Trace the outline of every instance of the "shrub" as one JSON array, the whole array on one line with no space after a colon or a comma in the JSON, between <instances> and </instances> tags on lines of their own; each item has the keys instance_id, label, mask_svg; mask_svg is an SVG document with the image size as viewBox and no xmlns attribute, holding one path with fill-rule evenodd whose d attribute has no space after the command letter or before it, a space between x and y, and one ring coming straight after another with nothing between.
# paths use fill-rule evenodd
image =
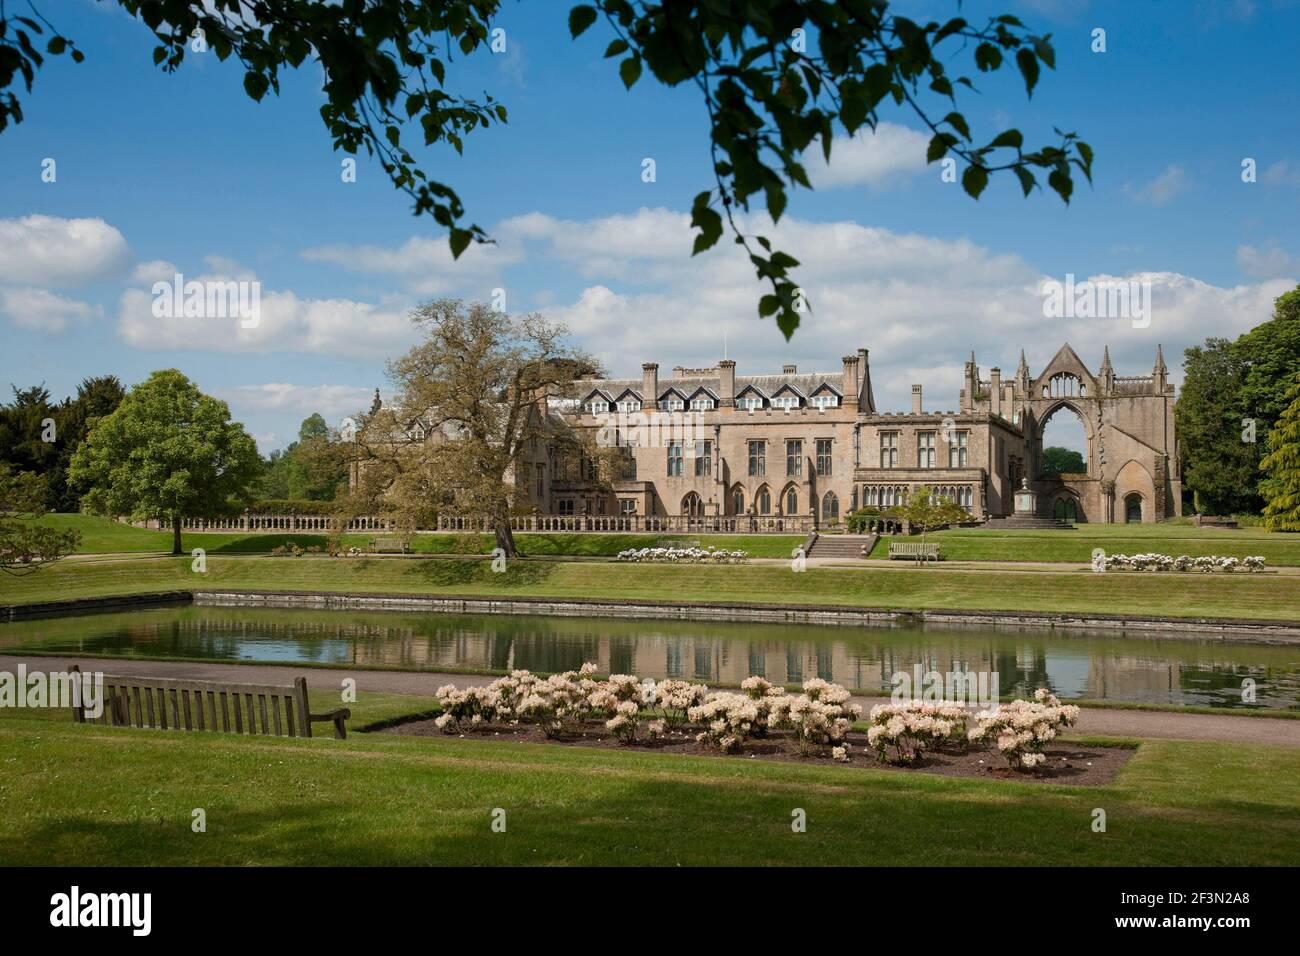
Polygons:
<instances>
[{"instance_id":1,"label":"shrub","mask_svg":"<svg viewBox=\"0 0 1300 956\"><path fill-rule=\"evenodd\" d=\"M1243 559L1227 556L1202 556L1193 558L1187 555L1172 556L1156 553L1145 553L1133 555L1115 554L1107 555L1105 559L1106 570L1139 571L1173 571L1182 572L1194 570L1209 573L1220 571L1231 573L1241 569L1253 572L1264 571L1265 561L1264 556L1250 556Z\"/></svg>"},{"instance_id":2,"label":"shrub","mask_svg":"<svg viewBox=\"0 0 1300 956\"><path fill-rule=\"evenodd\" d=\"M759 714L757 704L746 695L729 692L712 692L704 703L689 710L688 715L691 721L705 725L705 729L697 735L697 742L712 742L725 753L736 752L752 733Z\"/></svg>"},{"instance_id":3,"label":"shrub","mask_svg":"<svg viewBox=\"0 0 1300 956\"><path fill-rule=\"evenodd\" d=\"M749 555L746 551L692 547L688 548L654 547L652 548L630 549L619 552L616 557L617 561L660 563L727 563L736 564L749 562Z\"/></svg>"},{"instance_id":4,"label":"shrub","mask_svg":"<svg viewBox=\"0 0 1300 956\"><path fill-rule=\"evenodd\" d=\"M1059 730L1076 724L1080 709L1073 705L1063 705L1048 689L1038 689L1033 701L1019 699L977 715L977 726L969 731L969 739L976 742L993 743L1014 770L1030 769L1043 763L1046 759L1042 751L1043 747L1057 736Z\"/></svg>"},{"instance_id":5,"label":"shrub","mask_svg":"<svg viewBox=\"0 0 1300 956\"><path fill-rule=\"evenodd\" d=\"M801 751L807 753L828 745L840 746L852 728L853 721L861 716L861 707L850 702L850 694L844 687L814 677L803 684L803 693L777 706L779 724L790 728L795 732Z\"/></svg>"},{"instance_id":6,"label":"shrub","mask_svg":"<svg viewBox=\"0 0 1300 956\"><path fill-rule=\"evenodd\" d=\"M903 703L874 706L870 713L871 726L868 730L868 740L882 762L909 763L920 759L925 750L955 741L964 733L967 719L964 709L956 705L913 700Z\"/></svg>"},{"instance_id":7,"label":"shrub","mask_svg":"<svg viewBox=\"0 0 1300 956\"><path fill-rule=\"evenodd\" d=\"M687 721L689 709L699 706L704 702L708 692L707 686L700 684L692 684L684 680L674 679L667 679L656 684L654 690L654 703L662 711L664 721L668 727L675 727Z\"/></svg>"}]
</instances>

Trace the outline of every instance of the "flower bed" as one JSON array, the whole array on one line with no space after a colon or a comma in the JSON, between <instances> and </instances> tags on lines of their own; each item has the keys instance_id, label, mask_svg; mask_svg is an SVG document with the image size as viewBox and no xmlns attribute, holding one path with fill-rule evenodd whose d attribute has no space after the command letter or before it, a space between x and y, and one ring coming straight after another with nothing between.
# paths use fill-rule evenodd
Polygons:
<instances>
[{"instance_id":1,"label":"flower bed","mask_svg":"<svg viewBox=\"0 0 1300 956\"><path fill-rule=\"evenodd\" d=\"M1238 571L1259 572L1265 569L1265 558L1261 556L1248 556L1241 559L1225 556L1207 556L1193 557L1186 555L1173 556L1157 553L1143 553L1134 555L1114 554L1105 556L1105 570L1138 571L1200 571L1210 573L1218 571L1229 573Z\"/></svg>"},{"instance_id":2,"label":"flower bed","mask_svg":"<svg viewBox=\"0 0 1300 956\"><path fill-rule=\"evenodd\" d=\"M705 752L803 758L828 758L844 764L855 747L874 752L879 762L900 767L934 763L937 755L966 755L972 744L997 749L1013 772L1041 769L1047 760L1046 746L1078 719L1079 708L1063 704L1047 690L1038 690L1034 700L1019 700L973 716L959 705L918 701L873 706L865 735L853 731L863 712L844 687L815 677L807 681L793 694L759 676L751 676L736 690L711 690L705 685L674 679L657 682L624 673L597 679L593 663L544 679L521 669L481 687L440 686L436 694L444 712L431 722L440 733L514 733L532 728L546 740L569 742L606 739L621 746L694 746Z\"/></svg>"},{"instance_id":3,"label":"flower bed","mask_svg":"<svg viewBox=\"0 0 1300 956\"><path fill-rule=\"evenodd\" d=\"M617 561L634 562L689 563L739 564L748 562L750 556L746 551L711 548L691 548L651 547L638 549L629 549L619 552L616 557Z\"/></svg>"}]
</instances>

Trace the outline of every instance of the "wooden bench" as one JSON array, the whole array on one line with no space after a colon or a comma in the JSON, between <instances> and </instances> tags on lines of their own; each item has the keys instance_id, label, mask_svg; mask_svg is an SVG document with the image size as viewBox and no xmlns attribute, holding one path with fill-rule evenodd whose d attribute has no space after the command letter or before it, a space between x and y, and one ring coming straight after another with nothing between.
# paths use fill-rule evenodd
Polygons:
<instances>
[{"instance_id":1,"label":"wooden bench","mask_svg":"<svg viewBox=\"0 0 1300 956\"><path fill-rule=\"evenodd\" d=\"M409 549L403 539L396 537L376 537L374 542L373 549L374 553L408 553Z\"/></svg>"},{"instance_id":2,"label":"wooden bench","mask_svg":"<svg viewBox=\"0 0 1300 956\"><path fill-rule=\"evenodd\" d=\"M328 722L333 724L336 739L346 739L345 720L351 717L351 709L343 708L323 714L310 714L305 678L296 678L292 686L237 684L103 675L103 709L98 717L87 715L85 706L72 708L75 722L169 730L202 731L296 737L312 737L312 723ZM75 664L69 671L81 674Z\"/></svg>"},{"instance_id":3,"label":"wooden bench","mask_svg":"<svg viewBox=\"0 0 1300 956\"><path fill-rule=\"evenodd\" d=\"M915 560L931 560L936 561L941 560L939 545L935 543L891 542L888 549L888 558L892 560L897 558Z\"/></svg>"}]
</instances>

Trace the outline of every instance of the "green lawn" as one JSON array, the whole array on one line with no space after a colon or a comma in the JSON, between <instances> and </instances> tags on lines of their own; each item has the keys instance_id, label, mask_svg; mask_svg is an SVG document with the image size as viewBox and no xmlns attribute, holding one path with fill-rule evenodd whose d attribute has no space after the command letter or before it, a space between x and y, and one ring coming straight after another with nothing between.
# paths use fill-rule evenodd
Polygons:
<instances>
[{"instance_id":1,"label":"green lawn","mask_svg":"<svg viewBox=\"0 0 1300 956\"><path fill-rule=\"evenodd\" d=\"M0 858L10 865L495 865L499 864L712 865L724 864L1211 865L1291 865L1300 857L1300 749L1167 741L1145 742L1111 786L1089 788L966 779L828 765L800 765L458 739L355 736L346 741L254 738L116 729L12 718L0 722ZM506 833L494 833L490 825L494 808L506 810ZM791 832L791 810L807 813L807 833ZM193 809L206 811L207 832L191 832ZM1093 810L1107 813L1107 833L1092 832Z\"/></svg>"},{"instance_id":2,"label":"green lawn","mask_svg":"<svg viewBox=\"0 0 1300 956\"><path fill-rule=\"evenodd\" d=\"M1300 621L1300 590L1294 577L1275 574L1095 574L1085 570L1037 571L965 570L936 567L811 568L798 574L779 564L738 566L630 564L610 562L515 561L505 573L492 573L489 562L441 558L279 558L209 555L206 574L192 573L190 558L132 558L65 561L23 576L0 578L0 604L164 590L229 588L272 590L504 596L831 605L919 609L938 608L1110 613Z\"/></svg>"},{"instance_id":3,"label":"green lawn","mask_svg":"<svg viewBox=\"0 0 1300 956\"><path fill-rule=\"evenodd\" d=\"M698 535L526 533L515 536L521 554L541 556L611 557L628 548L696 545L744 551L755 557L787 557L805 538L798 535ZM61 529L79 529L82 539L78 554L171 552L172 532L142 529L103 518L77 514L52 514L41 518L41 523ZM324 550L327 538L322 534L256 533L184 533L183 549L202 548L210 553L265 553L290 542L304 548L314 546ZM418 534L412 541L413 552L430 554L489 553L495 546L492 535ZM373 534L345 534L344 546L369 549L375 539Z\"/></svg>"},{"instance_id":4,"label":"green lawn","mask_svg":"<svg viewBox=\"0 0 1300 956\"><path fill-rule=\"evenodd\" d=\"M1037 562L1089 562L1094 548L1101 548L1108 553L1127 553L1158 552L1174 556L1185 554L1192 556L1219 555L1241 558L1250 555L1263 555L1272 566L1300 566L1300 535L1276 533L1257 528L1230 530L1201 529L1181 524L1129 525L1103 525L1081 524L1072 531L1000 531L977 529L958 529L931 533L926 539L940 545L942 555L949 560ZM917 537L884 536L870 554L872 558L886 558L890 541L917 542Z\"/></svg>"}]
</instances>

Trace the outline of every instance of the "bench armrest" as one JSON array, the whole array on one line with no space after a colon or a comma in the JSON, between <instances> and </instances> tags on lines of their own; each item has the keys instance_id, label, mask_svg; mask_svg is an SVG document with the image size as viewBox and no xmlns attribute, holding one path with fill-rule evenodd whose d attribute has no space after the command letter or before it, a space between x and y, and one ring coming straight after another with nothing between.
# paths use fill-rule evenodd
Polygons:
<instances>
[{"instance_id":1,"label":"bench armrest","mask_svg":"<svg viewBox=\"0 0 1300 956\"><path fill-rule=\"evenodd\" d=\"M323 722L333 722L335 729L336 739L346 739L346 730L345 721L351 717L351 711L347 708L342 708L323 714L309 714L309 719L312 723Z\"/></svg>"}]
</instances>

